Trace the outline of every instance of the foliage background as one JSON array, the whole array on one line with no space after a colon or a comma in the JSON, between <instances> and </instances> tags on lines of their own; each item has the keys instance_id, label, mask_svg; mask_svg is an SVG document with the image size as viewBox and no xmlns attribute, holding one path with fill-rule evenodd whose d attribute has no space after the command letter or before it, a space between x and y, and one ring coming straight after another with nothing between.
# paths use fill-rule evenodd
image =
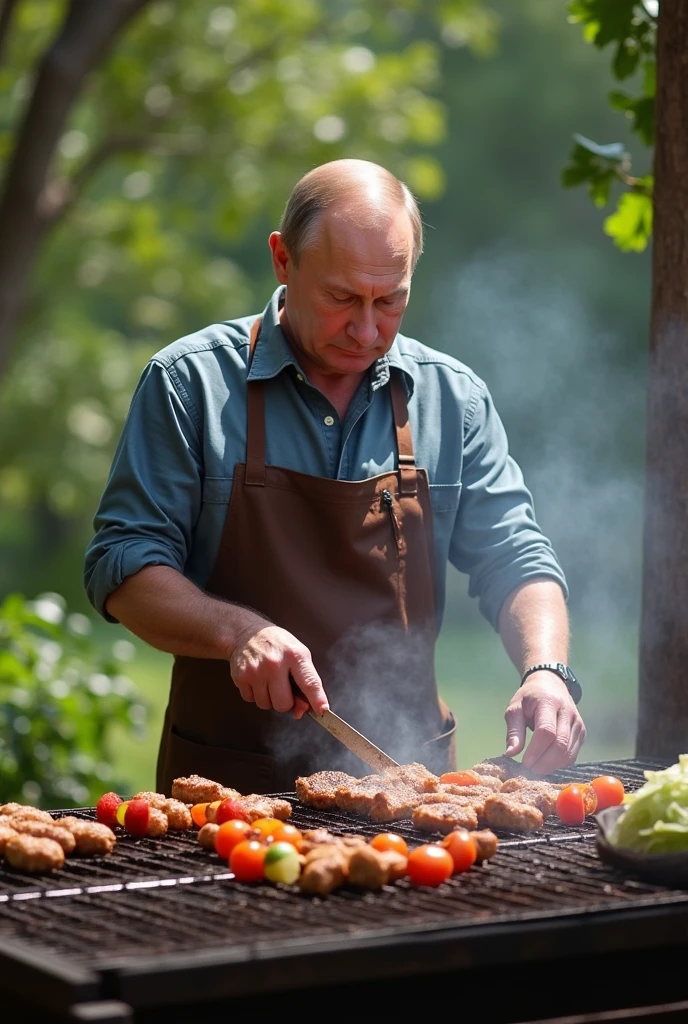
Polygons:
<instances>
[{"instance_id":1,"label":"foliage background","mask_svg":"<svg viewBox=\"0 0 688 1024\"><path fill-rule=\"evenodd\" d=\"M234 4L156 2L142 12L89 87L61 141L58 174L76 176L113 139L112 152L84 177L83 187L41 252L10 367L0 382L0 594L56 591L65 596L71 613L90 614L80 584L83 552L131 391L148 356L171 340L206 323L262 309L272 289L266 242L295 179L313 164L342 155L376 158L403 176L420 197L428 234L403 330L464 360L488 381L535 500L539 521L552 540L569 577L574 638L573 663L583 682L588 758L632 754L636 692L645 365L649 295L649 255L620 253L600 230L603 217L580 191L563 191L559 180L576 131L591 139L622 142L640 168L648 160L623 117L605 103L614 84L607 55L584 43L561 3L459 0L451 5L316 3L285 5L263 0ZM460 759L468 762L504 749L503 709L517 681L495 634L483 623L453 572L437 666L441 690L459 716ZM23 0L0 73L0 160L8 161L17 117L31 84L30 66L64 7L59 0ZM137 644L127 671L150 704L150 724L144 740L115 722L113 771L136 787L150 786L170 659ZM96 623L94 642L105 658L126 633ZM641 69L629 86L641 88Z\"/></svg>"}]
</instances>

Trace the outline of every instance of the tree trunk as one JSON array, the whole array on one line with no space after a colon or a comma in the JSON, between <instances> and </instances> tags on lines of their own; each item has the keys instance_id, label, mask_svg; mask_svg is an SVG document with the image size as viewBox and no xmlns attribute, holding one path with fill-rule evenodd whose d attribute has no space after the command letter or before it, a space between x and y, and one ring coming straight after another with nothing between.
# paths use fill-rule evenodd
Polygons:
<instances>
[{"instance_id":1,"label":"tree trunk","mask_svg":"<svg viewBox=\"0 0 688 1024\"><path fill-rule=\"evenodd\" d=\"M7 360L12 336L24 301L29 277L40 241L51 222L48 186L50 170L55 150L86 77L102 59L118 33L148 0L72 0L60 33L42 58L34 87L11 160L0 203L0 373Z\"/></svg>"},{"instance_id":2,"label":"tree trunk","mask_svg":"<svg viewBox=\"0 0 688 1024\"><path fill-rule=\"evenodd\" d=\"M648 372L647 449L637 755L677 759L678 754L688 752L688 0L661 0L657 47L657 77L651 333Z\"/></svg>"}]
</instances>

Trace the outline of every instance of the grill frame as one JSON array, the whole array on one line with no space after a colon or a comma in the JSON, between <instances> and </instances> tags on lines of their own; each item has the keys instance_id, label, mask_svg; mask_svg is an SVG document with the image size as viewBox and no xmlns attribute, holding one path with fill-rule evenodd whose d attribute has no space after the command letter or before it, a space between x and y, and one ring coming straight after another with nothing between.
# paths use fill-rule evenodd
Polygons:
<instances>
[{"instance_id":1,"label":"grill frame","mask_svg":"<svg viewBox=\"0 0 688 1024\"><path fill-rule=\"evenodd\" d=\"M273 937L146 955L96 957L86 964L26 941L0 938L0 990L15 992L30 990L36 1003L67 1008L88 999L118 999L144 1013L166 1006L195 1003L202 992L204 1001L254 999L281 992L333 991L346 983L352 989L403 979L408 991L410 978L453 984L499 968L500 976L526 969L586 957L593 950L606 950L632 958L678 953L688 933L688 892L627 880L613 883L621 896L599 903L566 904L566 891L558 906L505 913L481 920L450 912L438 920L411 920L405 925L398 914L384 927L353 928L347 933ZM127 882L105 882L106 890L87 892L88 886L50 885L37 880L10 894L0 892L0 927L14 910L27 916L46 914L57 920L78 910L82 901L89 907L141 907L171 894L183 892L191 904L224 899L228 907L264 900L265 891L231 882L229 872L208 870L209 859L192 839L205 870L194 876L156 877ZM499 890L500 875L506 876L505 895L516 896L509 874L525 870L534 857L565 863L586 851L576 885L586 885L585 859L594 849L594 824L577 828L547 827L535 836L502 839L495 863L482 869ZM442 898L401 884L380 895L336 894L321 901L299 897L313 915L343 904L375 913L385 900L405 907ZM625 775L631 766L639 783L637 760L581 764L554 777L560 781L593 777L591 773ZM448 883L450 889L483 886L479 873L472 872ZM379 826L342 815L345 831L379 831ZM307 810L309 824L332 824L332 814ZM601 878L621 879L620 874L592 859ZM285 895L299 918L297 898ZM302 810L296 804L293 819L298 825ZM93 810L81 809L80 815L91 816Z\"/></svg>"}]
</instances>

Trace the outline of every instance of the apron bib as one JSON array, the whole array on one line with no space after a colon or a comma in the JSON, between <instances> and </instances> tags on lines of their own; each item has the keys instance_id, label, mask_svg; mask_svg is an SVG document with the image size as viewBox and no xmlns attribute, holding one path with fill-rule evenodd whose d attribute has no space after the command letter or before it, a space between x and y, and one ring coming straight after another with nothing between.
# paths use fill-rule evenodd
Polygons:
<instances>
[{"instance_id":1,"label":"apron bib","mask_svg":"<svg viewBox=\"0 0 688 1024\"><path fill-rule=\"evenodd\" d=\"M247 462L236 465L231 496L216 560L206 590L217 597L256 609L308 646L333 710L400 763L419 761L438 773L454 767L454 718L438 695L434 671L436 631L433 530L427 473L415 465L404 384L394 370L390 385L398 453L398 470L360 481L341 481L265 464L265 381L247 381ZM300 720L244 702L230 675L229 661L176 657L158 761L157 790L169 793L174 778L197 773L245 793L293 792L295 777L327 769L365 775L371 770L308 716ZM260 330L260 318L252 328L250 362Z\"/></svg>"}]
</instances>

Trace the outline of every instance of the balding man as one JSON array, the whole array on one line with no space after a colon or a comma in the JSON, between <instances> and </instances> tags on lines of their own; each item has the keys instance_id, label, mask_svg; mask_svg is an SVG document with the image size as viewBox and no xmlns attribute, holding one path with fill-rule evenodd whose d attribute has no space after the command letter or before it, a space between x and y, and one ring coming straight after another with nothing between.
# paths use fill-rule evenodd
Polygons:
<instances>
[{"instance_id":1,"label":"balding man","mask_svg":"<svg viewBox=\"0 0 688 1024\"><path fill-rule=\"evenodd\" d=\"M500 636L522 679L507 708L507 754L524 750L527 726L533 730L523 762L543 775L574 760L586 733L576 707L579 687L567 663L569 636L564 575L536 521L529 496L484 383L466 365L399 333L422 240L421 216L411 192L387 170L365 161L342 160L313 169L297 184L269 241L278 286L263 314L212 325L169 346L150 359L137 387L95 522L96 533L86 555L86 589L97 610L176 659L158 763L158 788L168 793L174 777L198 773L248 793L293 790L295 777L329 768L364 774L367 769L304 713L334 710L400 762L420 761L439 773L454 766L454 719L437 692L433 666L435 640L442 618L447 563L469 574L471 591Z\"/></svg>"}]
</instances>

